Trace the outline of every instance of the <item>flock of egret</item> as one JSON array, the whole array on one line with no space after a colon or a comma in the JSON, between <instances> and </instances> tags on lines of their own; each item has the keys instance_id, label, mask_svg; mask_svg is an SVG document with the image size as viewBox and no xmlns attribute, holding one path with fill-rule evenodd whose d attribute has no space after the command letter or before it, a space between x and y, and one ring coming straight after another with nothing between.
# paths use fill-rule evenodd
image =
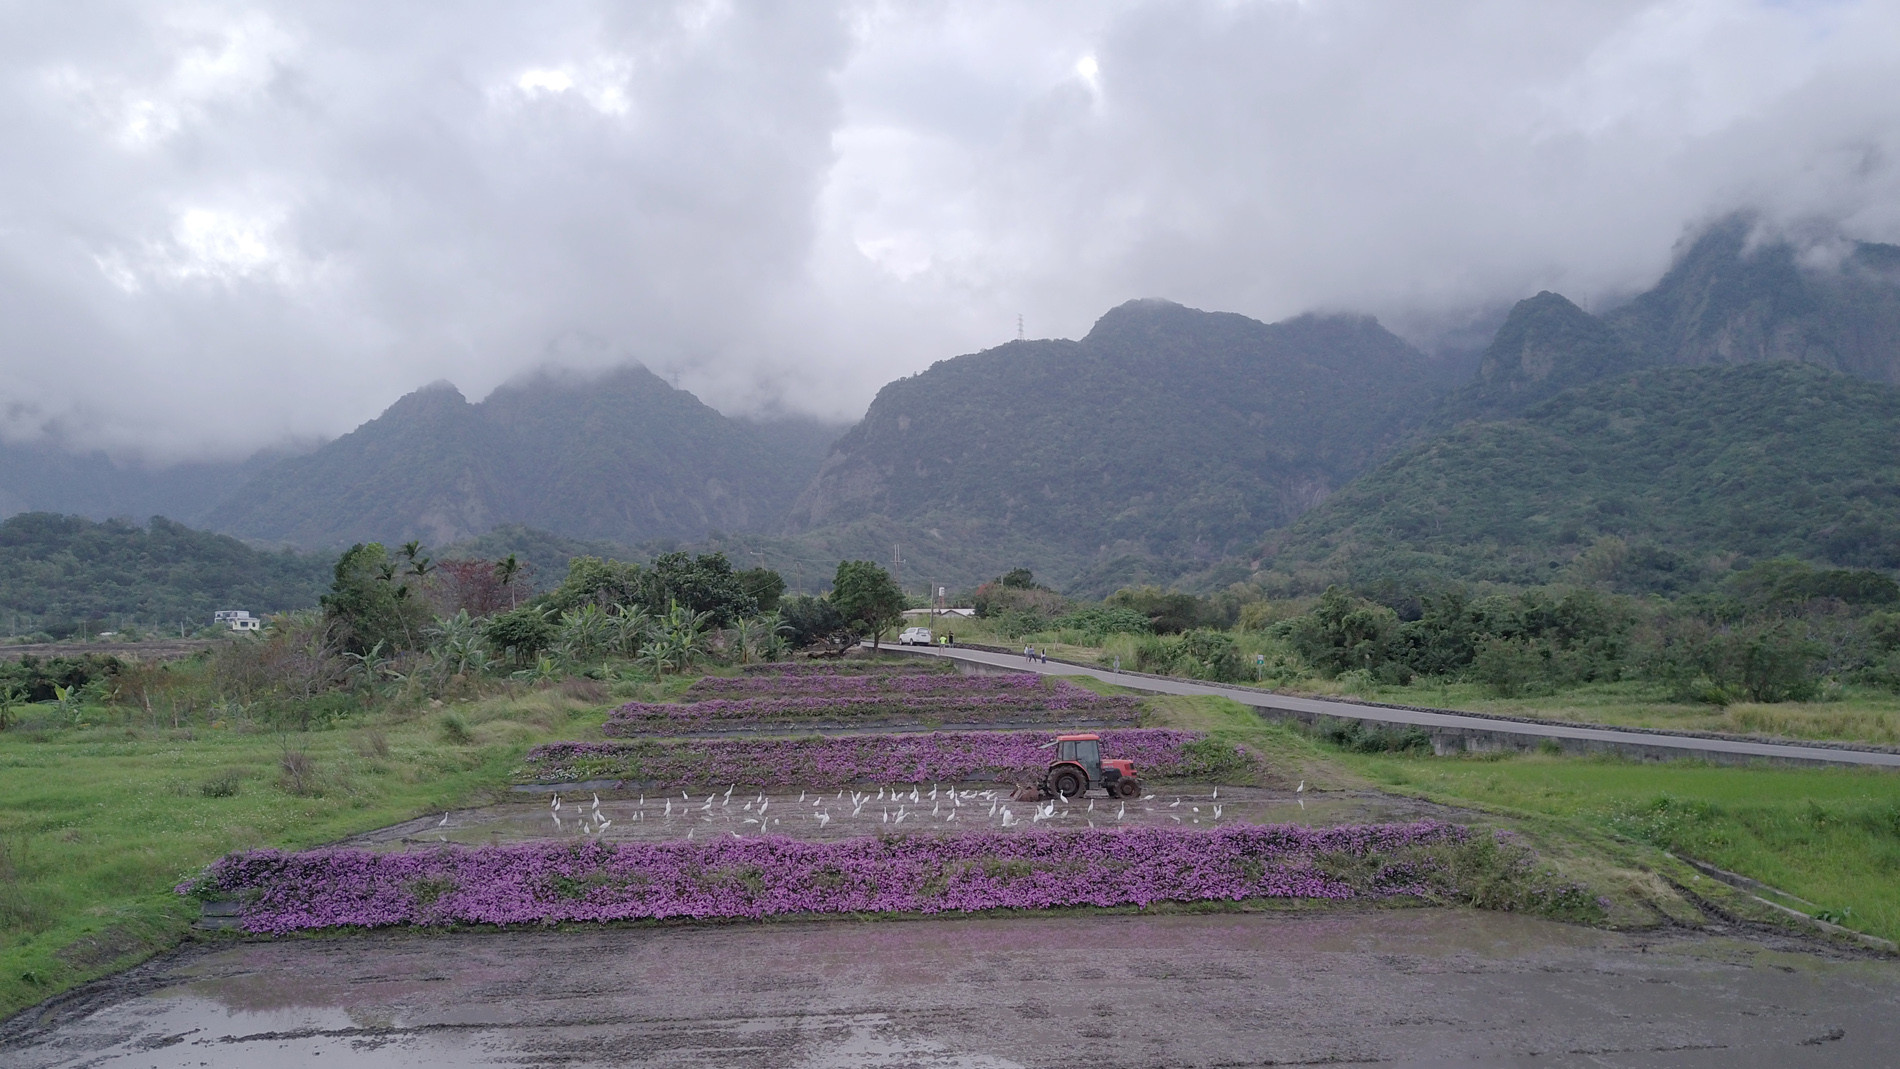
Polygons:
<instances>
[{"instance_id":1,"label":"flock of egret","mask_svg":"<svg viewBox=\"0 0 1900 1069\"><path fill-rule=\"evenodd\" d=\"M603 804L596 793L589 804L575 803L554 792L546 808L555 833L599 837L619 821L627 832L631 825L658 824L674 835L683 829L688 840L699 833L741 836L770 833L796 835L829 828L835 822L863 828L932 827L951 832L962 826L1012 828L1061 823L1112 826L1131 818L1128 801L1061 796L1045 802L1017 803L1008 790L966 789L938 784L926 791L919 785L861 790L837 790L828 798L821 792L801 791L796 802L769 797L763 792L734 804L735 786L697 798L687 791L652 799L641 793L636 801ZM1149 797L1136 802L1133 817L1137 822L1164 821L1191 825L1215 824L1225 818L1217 787L1209 800L1177 797L1167 803Z\"/></svg>"}]
</instances>

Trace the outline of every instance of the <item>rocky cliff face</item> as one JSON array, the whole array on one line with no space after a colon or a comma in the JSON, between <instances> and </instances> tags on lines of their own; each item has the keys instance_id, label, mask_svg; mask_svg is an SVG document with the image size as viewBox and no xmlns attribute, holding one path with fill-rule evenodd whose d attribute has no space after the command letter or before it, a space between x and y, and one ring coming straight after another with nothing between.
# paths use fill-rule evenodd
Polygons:
<instances>
[{"instance_id":1,"label":"rocky cliff face","mask_svg":"<svg viewBox=\"0 0 1900 1069\"><path fill-rule=\"evenodd\" d=\"M1900 246L1834 241L1801 248L1787 240L1754 241L1754 223L1740 216L1717 224L1690 244L1658 285L1605 319L1654 362L1697 365L1781 361L1812 363L1872 381L1900 384Z\"/></svg>"}]
</instances>

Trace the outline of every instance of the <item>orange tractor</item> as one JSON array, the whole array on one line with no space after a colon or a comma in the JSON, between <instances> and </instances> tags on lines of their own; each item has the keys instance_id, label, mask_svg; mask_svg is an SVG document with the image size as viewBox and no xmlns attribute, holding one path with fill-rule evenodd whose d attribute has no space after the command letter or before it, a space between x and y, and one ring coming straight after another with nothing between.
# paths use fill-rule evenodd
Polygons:
<instances>
[{"instance_id":1,"label":"orange tractor","mask_svg":"<svg viewBox=\"0 0 1900 1069\"><path fill-rule=\"evenodd\" d=\"M1135 798L1141 793L1141 784L1132 761L1122 759L1102 760L1099 735L1093 734L1060 735L1055 742L1048 745L1054 748L1055 756L1038 788L1041 798L1063 797L1076 799L1092 788L1104 788L1110 797Z\"/></svg>"}]
</instances>

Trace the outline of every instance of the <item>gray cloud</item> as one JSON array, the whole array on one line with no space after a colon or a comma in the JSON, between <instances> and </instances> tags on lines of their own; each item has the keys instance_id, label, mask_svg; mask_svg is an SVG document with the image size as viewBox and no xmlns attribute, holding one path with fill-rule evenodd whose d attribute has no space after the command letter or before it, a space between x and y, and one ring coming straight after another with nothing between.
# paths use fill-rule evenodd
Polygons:
<instances>
[{"instance_id":1,"label":"gray cloud","mask_svg":"<svg viewBox=\"0 0 1900 1069\"><path fill-rule=\"evenodd\" d=\"M20 5L0 18L0 432L185 457L346 430L405 390L447 377L473 395L546 362L588 368L637 358L731 412L778 408L853 416L885 380L1011 336L1020 311L1033 335L1075 335L1110 304L1145 294L1272 319L1312 308L1370 311L1419 336L1544 287L1603 302L1653 281L1685 228L1744 207L1795 233L1900 240L1900 11L1885 3L1203 2L1199 3L503 5Z\"/></svg>"}]
</instances>

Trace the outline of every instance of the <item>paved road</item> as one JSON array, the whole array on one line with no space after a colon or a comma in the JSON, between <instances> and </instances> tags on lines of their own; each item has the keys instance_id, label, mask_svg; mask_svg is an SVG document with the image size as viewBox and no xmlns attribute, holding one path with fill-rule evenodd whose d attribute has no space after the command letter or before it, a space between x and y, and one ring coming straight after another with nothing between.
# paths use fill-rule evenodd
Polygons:
<instances>
[{"instance_id":1,"label":"paved road","mask_svg":"<svg viewBox=\"0 0 1900 1069\"><path fill-rule=\"evenodd\" d=\"M1568 748L1613 750L1638 756L1698 758L1722 762L1767 761L1900 768L1900 753L1702 737L1664 732L1623 730L1548 722L1526 722L1455 712L1405 709L1345 701L1286 696L1247 688L1122 673L1063 663L1026 662L1020 655L941 647L893 647L903 652L941 657L1018 671L1031 670L1052 675L1087 676L1129 688L1167 694L1221 696L1262 710L1271 716L1310 719L1325 716L1423 728L1433 733L1435 745L1444 750L1448 740L1463 740L1460 747L1483 748L1485 740L1503 740L1531 746L1548 739Z\"/></svg>"}]
</instances>

